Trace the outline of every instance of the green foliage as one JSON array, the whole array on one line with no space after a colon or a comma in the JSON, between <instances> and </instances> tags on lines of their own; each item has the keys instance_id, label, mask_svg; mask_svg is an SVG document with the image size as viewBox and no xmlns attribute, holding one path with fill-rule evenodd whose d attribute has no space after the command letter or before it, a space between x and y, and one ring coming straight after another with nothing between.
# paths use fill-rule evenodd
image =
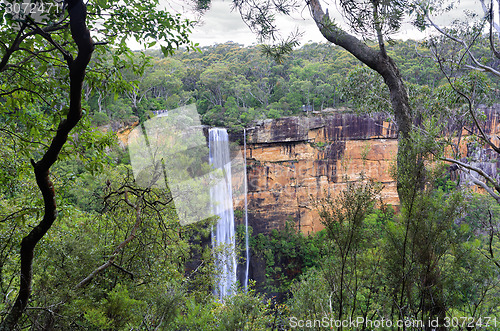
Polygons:
<instances>
[{"instance_id":1,"label":"green foliage","mask_svg":"<svg viewBox=\"0 0 500 331\"><path fill-rule=\"evenodd\" d=\"M92 120L94 125L97 126L105 125L109 123L109 118L107 114L105 113L96 113L95 115L94 113Z\"/></svg>"},{"instance_id":2,"label":"green foliage","mask_svg":"<svg viewBox=\"0 0 500 331\"><path fill-rule=\"evenodd\" d=\"M222 330L265 330L269 325L271 321L271 316L269 316L270 305L270 301L255 293L253 289L248 293L239 293L231 297L224 303L225 305L220 307L221 309L219 317L220 324L219 329Z\"/></svg>"},{"instance_id":3,"label":"green foliage","mask_svg":"<svg viewBox=\"0 0 500 331\"><path fill-rule=\"evenodd\" d=\"M337 318L341 320L344 315L352 315L358 305L367 304L363 300L365 296L371 297L373 294L369 284L377 283L376 272L370 276L368 272L378 268L379 261L374 260L378 250L372 243L379 237L380 230L378 218L378 214L368 218L374 211L376 197L382 189L380 185L370 181L357 183L349 182L346 188L335 197L328 197L318 202L318 210L321 221L325 228L329 240L328 249L328 258L323 269L323 276L331 291L333 304L331 314L335 313ZM376 235L369 238L368 233ZM373 232L369 232L370 226Z\"/></svg>"},{"instance_id":4,"label":"green foliage","mask_svg":"<svg viewBox=\"0 0 500 331\"><path fill-rule=\"evenodd\" d=\"M373 209L372 199L365 200L367 191L377 188L369 183L358 183L342 193L335 199L325 199L319 205L323 212L322 218L331 227L335 227L337 231L334 235L327 231L328 235L324 238L325 254L320 257L321 263L302 274L299 281L294 282L291 288L291 297L287 302L290 316L300 319L339 319L340 311L344 311L345 316L352 316L377 319L387 316L390 291L386 288L384 268L385 263L381 255L381 247L385 239L385 228L393 219L394 210L390 207L384 206L379 209ZM352 205L367 206L366 213L361 213L362 224L357 228L353 227L356 218L344 218L350 214L348 210L352 209ZM358 202L351 202L351 206L335 204L334 201L345 201L342 197L348 196ZM342 215L343 225L337 224L331 224L328 220L334 222L338 219L335 215ZM340 241L339 238L348 238L351 233L353 238L350 243Z\"/></svg>"},{"instance_id":5,"label":"green foliage","mask_svg":"<svg viewBox=\"0 0 500 331\"><path fill-rule=\"evenodd\" d=\"M274 45L261 45L262 51L264 54L274 59L278 63L280 64L284 62L284 57L290 54L293 50L293 48L298 47L299 43L296 36L292 36L287 39L283 41L278 44Z\"/></svg>"},{"instance_id":6,"label":"green foliage","mask_svg":"<svg viewBox=\"0 0 500 331\"><path fill-rule=\"evenodd\" d=\"M247 293L238 293L228 298L223 302L210 301L206 303L201 304L191 298L186 301L182 309L182 313L168 326L169 330L227 330L267 330L271 323L272 319L270 302L265 299L251 290Z\"/></svg>"},{"instance_id":7,"label":"green foliage","mask_svg":"<svg viewBox=\"0 0 500 331\"><path fill-rule=\"evenodd\" d=\"M290 310L290 315L302 319L319 319L325 316L332 316L333 311L330 310L330 299L331 293L328 283L320 269L312 268L303 274L299 281L293 283L291 290L292 296L287 303Z\"/></svg>"},{"instance_id":8,"label":"green foliage","mask_svg":"<svg viewBox=\"0 0 500 331\"><path fill-rule=\"evenodd\" d=\"M250 245L256 257L262 259L265 264L265 275L266 279L263 285L263 290L268 293L275 293L280 300L289 290L293 280L309 269L318 265L323 249L324 232L320 232L306 236L293 227L292 223L287 223L284 229L280 231L274 228L268 236L261 233L251 238Z\"/></svg>"},{"instance_id":9,"label":"green foliage","mask_svg":"<svg viewBox=\"0 0 500 331\"><path fill-rule=\"evenodd\" d=\"M87 322L94 327L103 330L123 330L130 329L130 326L139 324L146 308L146 303L130 298L129 293L127 289L118 284L97 307L91 308L85 312L84 317Z\"/></svg>"},{"instance_id":10,"label":"green foliage","mask_svg":"<svg viewBox=\"0 0 500 331\"><path fill-rule=\"evenodd\" d=\"M355 111L359 113L392 113L392 108L389 96L389 91L382 78L377 74L365 66L357 66L351 70L350 70L344 82L341 86L340 92L342 93L342 98L349 101Z\"/></svg>"}]
</instances>

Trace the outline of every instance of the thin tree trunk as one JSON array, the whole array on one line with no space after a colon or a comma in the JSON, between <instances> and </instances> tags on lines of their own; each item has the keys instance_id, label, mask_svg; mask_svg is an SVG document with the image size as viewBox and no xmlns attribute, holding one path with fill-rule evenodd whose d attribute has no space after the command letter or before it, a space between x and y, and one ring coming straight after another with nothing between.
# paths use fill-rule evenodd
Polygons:
<instances>
[{"instance_id":1,"label":"thin tree trunk","mask_svg":"<svg viewBox=\"0 0 500 331\"><path fill-rule=\"evenodd\" d=\"M414 167L415 163L407 159L412 156L411 146L408 142L413 121L411 109L409 103L407 91L400 73L394 61L386 54L384 49L378 50L369 47L360 40L334 25L327 14L324 13L319 0L310 0L308 3L311 14L322 35L329 41L345 49L369 67L381 75L389 89L391 102L394 113L398 131L399 146L398 150L397 163L399 168L397 181L398 189L398 193L402 204L406 197L400 176L404 176L407 172L409 168Z\"/></svg>"},{"instance_id":2,"label":"thin tree trunk","mask_svg":"<svg viewBox=\"0 0 500 331\"><path fill-rule=\"evenodd\" d=\"M78 55L74 60L70 54L63 53L69 67L70 83L70 105L68 114L66 119L62 120L53 139L51 144L39 162L32 161L37 184L42 194L44 202L44 216L40 223L31 230L29 234L22 239L20 253L20 283L17 297L13 306L4 320L0 323L0 331L8 331L15 330L19 320L27 307L32 288L32 269L35 246L40 241L50 228L57 217L57 213L54 187L49 175L50 168L56 161L60 152L67 140L68 134L76 125L82 117L81 100L85 71L94 50L94 45L86 25L86 7L82 0L67 0L68 10L70 21L71 34L78 48Z\"/></svg>"}]
</instances>

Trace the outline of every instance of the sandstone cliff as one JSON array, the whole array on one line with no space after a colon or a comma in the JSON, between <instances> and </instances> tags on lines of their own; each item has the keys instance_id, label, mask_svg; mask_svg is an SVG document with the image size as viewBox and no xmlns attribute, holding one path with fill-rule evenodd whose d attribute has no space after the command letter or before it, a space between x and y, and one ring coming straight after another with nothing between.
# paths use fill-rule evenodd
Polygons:
<instances>
[{"instance_id":1,"label":"sandstone cliff","mask_svg":"<svg viewBox=\"0 0 500 331\"><path fill-rule=\"evenodd\" d=\"M367 176L383 183L382 197L386 203L398 204L395 184L389 173L397 152L397 138L395 127L379 115L371 117L337 113L325 116L311 117L293 117L264 121L257 126L248 130L247 148L248 170L248 195L249 223L256 233L266 232L274 228L282 227L287 220L293 220L303 233L318 231L322 228L313 204L318 199L343 189L348 181L357 180L362 172Z\"/></svg>"},{"instance_id":2,"label":"sandstone cliff","mask_svg":"<svg viewBox=\"0 0 500 331\"><path fill-rule=\"evenodd\" d=\"M384 187L381 193L381 197L385 203L395 205L399 203L395 183L391 175L397 151L397 134L394 126L379 115L369 116L360 116L343 113L335 113L327 115L314 117L292 117L265 121L253 128L247 130L248 194L249 224L254 228L254 233L267 232L274 228L281 228L287 220L292 220L304 234L320 230L322 226L314 206L314 201L345 188L346 182L359 179L361 173L382 183ZM472 158L472 162L487 170L490 175L498 178L499 164L496 153L473 144L464 144L467 156ZM486 120L484 128L487 134L494 135L500 131L499 110L486 109ZM467 178L462 175L462 182L467 182Z\"/></svg>"},{"instance_id":3,"label":"sandstone cliff","mask_svg":"<svg viewBox=\"0 0 500 331\"><path fill-rule=\"evenodd\" d=\"M287 220L292 220L303 233L319 231L322 227L313 202L330 194L334 194L345 188L347 181L359 180L361 173L383 184L381 197L385 203L395 205L399 204L395 183L391 175L391 170L394 166L397 152L397 136L395 127L380 115L364 116L338 112L331 112L309 117L291 117L274 120L266 120L247 130L247 162L249 223L253 228L255 233L267 232L275 228L282 228ZM500 163L498 155L492 150L463 138L461 146L462 153L470 163L481 168L492 177L500 179L499 173ZM500 106L485 109L485 118L483 130L494 139L495 144L500 145ZM233 178L234 197L235 208L243 209L243 176ZM232 146L232 154L241 156L243 137L239 132L232 137L241 144ZM125 146L132 126L116 133ZM456 172L454 178L465 184L470 184L470 175ZM232 165L239 167L239 173L244 173L241 158L235 158ZM240 212L237 222L242 223L242 218ZM469 133L464 129L464 136ZM208 135L207 127L204 134Z\"/></svg>"}]
</instances>

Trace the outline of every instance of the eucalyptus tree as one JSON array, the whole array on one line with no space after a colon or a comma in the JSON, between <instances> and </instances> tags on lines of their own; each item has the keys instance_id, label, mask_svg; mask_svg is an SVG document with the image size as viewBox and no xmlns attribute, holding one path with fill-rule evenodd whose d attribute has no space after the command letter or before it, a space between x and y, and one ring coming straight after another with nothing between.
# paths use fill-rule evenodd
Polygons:
<instances>
[{"instance_id":1,"label":"eucalyptus tree","mask_svg":"<svg viewBox=\"0 0 500 331\"><path fill-rule=\"evenodd\" d=\"M485 73L494 80L500 80L500 72L497 67L500 62L500 52L497 47L500 42L500 26L498 15L495 15L495 3L497 12L499 1L491 1L479 0L483 13L468 16L465 21L457 21L452 27L442 27L435 23L431 10L432 2L422 2L420 9L430 29L438 32L437 36L430 38L427 42L432 52L432 57L436 62L445 76L447 83L454 93L451 98L458 96L457 107L461 106L469 116L471 126L482 144L492 149L500 155L500 147L484 130L481 119L481 112L478 106L485 102L497 102L496 84L488 84ZM455 153L452 157L443 157L444 160L455 164L464 172L475 175L469 177L472 182L481 187L500 204L500 181L476 165L459 159L459 155ZM489 54L484 54L484 49L489 48Z\"/></svg>"},{"instance_id":2,"label":"eucalyptus tree","mask_svg":"<svg viewBox=\"0 0 500 331\"><path fill-rule=\"evenodd\" d=\"M20 243L20 263L17 296L0 325L0 330L14 330L18 328L19 321L28 305L32 294L33 262L37 245L58 218L56 191L49 171L62 154L72 152L81 143L72 134L85 113L82 107L82 92L87 70L91 79L111 78L116 81L121 78L117 68L125 64L122 57L130 52L126 40L132 38L153 44L158 40L164 40L163 51L171 54L177 46L185 44L191 46L188 37L191 22L183 19L179 14L172 14L164 10L149 10L158 6L158 0L141 1L127 0L123 2L67 0L62 2L46 1L23 2L19 1L3 1L0 5L0 113L2 120L1 132L18 143L16 152L25 157L25 161L30 158L37 185L42 199L41 220L35 220L37 213L32 213L30 222L21 223L24 235ZM112 66L104 67L100 61L106 55L111 58ZM44 122L37 121L37 110L46 113ZM2 221L15 221L15 212ZM93 55L97 60L91 63ZM32 204L38 204L39 197Z\"/></svg>"}]
</instances>

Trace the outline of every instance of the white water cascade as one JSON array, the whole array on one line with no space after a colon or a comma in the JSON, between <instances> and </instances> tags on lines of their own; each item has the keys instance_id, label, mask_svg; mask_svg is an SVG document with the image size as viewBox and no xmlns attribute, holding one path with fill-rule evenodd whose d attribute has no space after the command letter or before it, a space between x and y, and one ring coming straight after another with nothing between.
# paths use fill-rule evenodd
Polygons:
<instances>
[{"instance_id":1,"label":"white water cascade","mask_svg":"<svg viewBox=\"0 0 500 331\"><path fill-rule=\"evenodd\" d=\"M215 293L222 301L225 296L231 295L234 292L236 284L236 270L237 268L235 246L235 237L234 216L232 194L231 159L230 159L228 135L226 129L216 128L209 129L209 160L213 168L220 172L217 177L219 179L217 183L211 187L210 192L211 202L214 215L220 216L216 227L212 232L212 247L216 248L216 263L221 273L221 275L215 288Z\"/></svg>"}]
</instances>

